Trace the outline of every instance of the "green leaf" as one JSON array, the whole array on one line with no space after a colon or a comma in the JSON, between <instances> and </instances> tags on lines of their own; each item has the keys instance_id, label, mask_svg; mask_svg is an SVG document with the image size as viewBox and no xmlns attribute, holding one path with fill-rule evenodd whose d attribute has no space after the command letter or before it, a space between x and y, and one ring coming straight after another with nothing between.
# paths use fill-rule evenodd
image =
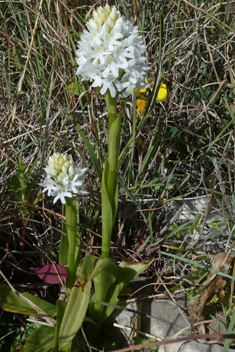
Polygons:
<instances>
[{"instance_id":1,"label":"green leaf","mask_svg":"<svg viewBox=\"0 0 235 352\"><path fill-rule=\"evenodd\" d=\"M57 300L56 305L57 311L57 315L55 331L54 335L53 344L53 348L52 352L57 352L59 347L59 342L58 340L59 336L59 332L61 324L64 314L67 304L67 303L68 302L62 301Z\"/></svg>"},{"instance_id":2,"label":"green leaf","mask_svg":"<svg viewBox=\"0 0 235 352\"><path fill-rule=\"evenodd\" d=\"M110 129L108 135L108 153L109 173L107 174L106 183L108 193L112 208L113 223L114 223L116 215L118 204L118 191L117 176L116 176L118 161L118 156L120 140L121 115L121 110L118 116L113 122L110 127Z\"/></svg>"},{"instance_id":3,"label":"green leaf","mask_svg":"<svg viewBox=\"0 0 235 352\"><path fill-rule=\"evenodd\" d=\"M54 332L55 332L55 328L46 326L40 326L37 330L30 335L24 342L24 343L17 347L17 352L47 352L52 348Z\"/></svg>"},{"instance_id":4,"label":"green leaf","mask_svg":"<svg viewBox=\"0 0 235 352\"><path fill-rule=\"evenodd\" d=\"M91 279L91 275L93 271L96 266L96 265L99 260L99 258L95 256L89 255L85 257L82 264L79 275L80 278L85 281L89 281Z\"/></svg>"},{"instance_id":5,"label":"green leaf","mask_svg":"<svg viewBox=\"0 0 235 352\"><path fill-rule=\"evenodd\" d=\"M61 229L63 233L61 233L61 240L59 250L59 264L63 266L68 265L69 259L69 253L68 236L67 236L63 234L67 234L66 224L65 220L64 222L63 220ZM65 216L65 204L63 204L62 207L62 215Z\"/></svg>"},{"instance_id":6,"label":"green leaf","mask_svg":"<svg viewBox=\"0 0 235 352\"><path fill-rule=\"evenodd\" d=\"M232 315L232 316L229 326L227 330L227 334L230 334L235 332L234 325L235 327L235 310ZM226 339L224 343L224 345L223 352L225 352L229 350L229 347L232 341L233 340Z\"/></svg>"},{"instance_id":7,"label":"green leaf","mask_svg":"<svg viewBox=\"0 0 235 352\"><path fill-rule=\"evenodd\" d=\"M112 171L116 172L118 161L118 155L120 139L120 135L121 117L121 111L118 116L114 121L110 127L110 129L108 135L108 147L109 165L110 171Z\"/></svg>"},{"instance_id":8,"label":"green leaf","mask_svg":"<svg viewBox=\"0 0 235 352\"><path fill-rule=\"evenodd\" d=\"M70 198L66 197L65 213L66 219L66 224L68 240L69 262L69 266L67 269L68 273L68 277L66 282L67 284L67 289L69 293L76 279L75 257L76 240L77 218L77 212L76 208L74 204L74 200Z\"/></svg>"},{"instance_id":9,"label":"green leaf","mask_svg":"<svg viewBox=\"0 0 235 352\"><path fill-rule=\"evenodd\" d=\"M102 209L102 256L105 257L109 257L110 242L111 238L111 234L113 226L113 214L112 199L110 199L110 196L108 191L107 184L108 177L110 177L109 172L109 165L108 158L106 158L106 160L103 172L102 179L102 191L101 195Z\"/></svg>"},{"instance_id":10,"label":"green leaf","mask_svg":"<svg viewBox=\"0 0 235 352\"><path fill-rule=\"evenodd\" d=\"M106 296L109 288L111 284L112 284L116 281L117 271L117 267L113 261L107 258L105 258L100 260L99 264L96 267L93 274L94 276L93 283L94 281L95 292L92 297L93 300L100 301L106 301ZM96 324L102 323L102 317L104 309L103 305L99 303L90 303L89 308L90 316ZM100 272L95 276L95 275L99 268Z\"/></svg>"},{"instance_id":11,"label":"green leaf","mask_svg":"<svg viewBox=\"0 0 235 352\"><path fill-rule=\"evenodd\" d=\"M36 316L38 315L37 311L24 301L6 285L2 284L0 284L0 307L4 310L16 313ZM28 293L22 293L22 295L28 299L34 304L36 305L44 311L50 316L52 316L52 317L56 315L56 306L43 300Z\"/></svg>"},{"instance_id":12,"label":"green leaf","mask_svg":"<svg viewBox=\"0 0 235 352\"><path fill-rule=\"evenodd\" d=\"M72 82L66 86L65 89L67 91L72 94L80 96L79 95L84 92L83 91L82 85L78 82Z\"/></svg>"},{"instance_id":13,"label":"green leaf","mask_svg":"<svg viewBox=\"0 0 235 352\"><path fill-rule=\"evenodd\" d=\"M134 345L145 344L156 341L156 339L152 338L147 339L143 337L139 336L134 336L133 340L134 344ZM143 349L147 352L152 352L156 351L157 352L159 348L159 346L153 346ZM140 350L134 350L131 352L137 352Z\"/></svg>"},{"instance_id":14,"label":"green leaf","mask_svg":"<svg viewBox=\"0 0 235 352\"><path fill-rule=\"evenodd\" d=\"M106 298L106 302L111 304L116 305L118 301L118 295L123 288L137 276L142 272L148 268L150 266L154 259L151 260L151 261L139 263L135 263L131 264L123 262L118 265L120 266L117 266L117 277L115 282L109 287ZM108 318L114 309L114 308L110 306L104 308L104 312L103 314L104 320Z\"/></svg>"},{"instance_id":15,"label":"green leaf","mask_svg":"<svg viewBox=\"0 0 235 352\"><path fill-rule=\"evenodd\" d=\"M90 299L91 284L92 280L96 278L96 276L103 272L109 272L110 275L115 275L114 273L116 266L110 259L106 258L102 259L94 256L86 256L82 264L82 266L75 285L74 286L71 291L70 297L62 320L61 325L59 332L59 348L65 348L73 339L79 330L85 318L86 313ZM115 280L109 278L110 282Z\"/></svg>"},{"instance_id":16,"label":"green leaf","mask_svg":"<svg viewBox=\"0 0 235 352\"><path fill-rule=\"evenodd\" d=\"M110 94L107 94L105 98L108 109L109 115L109 122L108 145L108 155L106 158L105 164L102 176L102 192L101 196L102 208L102 257L108 259L109 255L111 236L113 226L116 215L118 203L118 191L117 178L116 174L118 162L118 156L120 137L121 115L121 110L117 118L116 115L116 103L115 99L111 98Z\"/></svg>"},{"instance_id":17,"label":"green leaf","mask_svg":"<svg viewBox=\"0 0 235 352\"><path fill-rule=\"evenodd\" d=\"M116 266L113 261L108 258L96 258L97 260L95 264L95 268L94 269L89 277L89 279L94 279L101 271L106 270L107 267L113 266L117 267Z\"/></svg>"},{"instance_id":18,"label":"green leaf","mask_svg":"<svg viewBox=\"0 0 235 352\"><path fill-rule=\"evenodd\" d=\"M64 313L59 332L59 348L65 348L70 343L71 343L81 326L85 318L86 313L90 299L91 283L94 276L95 269L98 262L102 260L94 256L86 256L83 262L77 279L75 284L72 289L67 306ZM97 275L104 266L100 265L98 270L96 269Z\"/></svg>"},{"instance_id":19,"label":"green leaf","mask_svg":"<svg viewBox=\"0 0 235 352\"><path fill-rule=\"evenodd\" d=\"M116 266L113 262L113 261L108 258L99 258L95 256L92 256L88 255L90 256L86 256L83 262L80 272L80 277L85 280L87 281L89 280L93 280L101 271L106 269L106 267L112 266Z\"/></svg>"},{"instance_id":20,"label":"green leaf","mask_svg":"<svg viewBox=\"0 0 235 352\"><path fill-rule=\"evenodd\" d=\"M91 287L91 281L87 282L82 279L79 279L76 285L72 288L69 300L62 320L59 335L59 349L61 349L70 343L73 339L77 333L81 326L85 317L87 309L89 303Z\"/></svg>"}]
</instances>

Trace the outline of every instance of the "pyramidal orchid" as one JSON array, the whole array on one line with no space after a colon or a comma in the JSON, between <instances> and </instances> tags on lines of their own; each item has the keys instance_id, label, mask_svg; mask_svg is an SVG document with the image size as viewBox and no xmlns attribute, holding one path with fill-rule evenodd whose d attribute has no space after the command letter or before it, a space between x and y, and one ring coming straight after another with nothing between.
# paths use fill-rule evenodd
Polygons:
<instances>
[{"instance_id":1,"label":"pyramidal orchid","mask_svg":"<svg viewBox=\"0 0 235 352\"><path fill-rule=\"evenodd\" d=\"M85 189L84 179L87 169L76 166L71 155L67 154L55 153L49 157L48 164L45 169L47 175L45 181L39 184L44 187L43 193L44 192L48 191L48 195L54 197L54 204L59 198L65 206L65 213L67 237L63 234L61 235L60 252L61 264L68 266L67 272L68 270L67 286L68 292L72 288L76 278L76 270L80 263L81 255L81 251L79 246L80 242L79 233L79 229L77 225L79 213L78 212L78 208L75 204L76 200L74 198L78 195L84 195L88 193Z\"/></svg>"},{"instance_id":2,"label":"pyramidal orchid","mask_svg":"<svg viewBox=\"0 0 235 352\"><path fill-rule=\"evenodd\" d=\"M92 17L87 23L87 28L81 35L76 54L76 59L78 66L76 73L81 76L82 80L89 79L92 83L92 87L99 87L101 95L105 96L105 100L109 117L108 152L105 163L102 176L101 192L102 224L102 258L109 258L111 235L116 215L118 203L118 186L116 173L118 164L118 156L120 140L121 114L121 110L117 115L117 102L116 98L120 94L127 97L135 88L142 89L146 87L145 78L150 67L145 64L146 59L146 48L138 31L137 26L133 26L131 22L122 17L120 13L115 6L111 7L108 4L103 7L99 7L92 13Z\"/></svg>"},{"instance_id":3,"label":"pyramidal orchid","mask_svg":"<svg viewBox=\"0 0 235 352\"><path fill-rule=\"evenodd\" d=\"M84 195L88 193L85 189L84 180L86 168L81 169L80 167L75 165L71 155L58 153L54 153L53 155L49 157L48 164L45 169L47 175L45 180L40 185L46 188L42 191L44 192L48 191L48 195L54 197L54 204L59 198L64 205L65 203L65 197L71 198L75 195Z\"/></svg>"},{"instance_id":4,"label":"pyramidal orchid","mask_svg":"<svg viewBox=\"0 0 235 352\"><path fill-rule=\"evenodd\" d=\"M125 96L129 95L134 88L142 89L146 86L145 81L146 73L150 68L143 63L146 59L146 48L138 31L138 27L132 25L130 21L124 19L114 5L112 8L107 4L105 7L100 7L95 11L93 11L92 18L88 21L87 26L88 30L85 30L81 35L76 54L76 60L78 65L77 74L83 77L81 79L89 79L93 81L92 86L100 88L101 95L105 95L109 89L112 99L120 92Z\"/></svg>"}]
</instances>

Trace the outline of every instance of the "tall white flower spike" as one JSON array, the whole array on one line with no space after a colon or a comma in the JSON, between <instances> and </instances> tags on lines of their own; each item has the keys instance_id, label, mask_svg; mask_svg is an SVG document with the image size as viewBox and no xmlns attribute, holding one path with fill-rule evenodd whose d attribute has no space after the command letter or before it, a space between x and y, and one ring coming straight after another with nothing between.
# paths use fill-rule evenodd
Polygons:
<instances>
[{"instance_id":1,"label":"tall white flower spike","mask_svg":"<svg viewBox=\"0 0 235 352\"><path fill-rule=\"evenodd\" d=\"M145 55L146 49L139 34L137 26L133 26L130 21L126 21L117 10L115 6L111 7L107 5L104 7L100 7L95 11L93 11L92 17L87 24L88 31L85 30L81 35L76 54L76 60L78 65L77 74L82 76L82 79L89 79L93 81L92 86L101 88L100 93L104 96L109 89L112 98L114 98L120 92L125 96L129 95L132 90L146 88L145 79L147 72L150 68L143 63L146 59Z\"/></svg>"},{"instance_id":2,"label":"tall white flower spike","mask_svg":"<svg viewBox=\"0 0 235 352\"><path fill-rule=\"evenodd\" d=\"M46 188L42 191L44 192L48 191L48 195L55 197L53 203L55 203L59 198L64 205L65 203L65 197L71 198L75 195L84 195L88 193L85 189L84 181L85 175L84 175L87 170L86 168L81 169L79 166L75 166L74 162L71 155L58 153L54 153L49 159L48 164L45 169L47 176L43 183L38 184Z\"/></svg>"}]
</instances>

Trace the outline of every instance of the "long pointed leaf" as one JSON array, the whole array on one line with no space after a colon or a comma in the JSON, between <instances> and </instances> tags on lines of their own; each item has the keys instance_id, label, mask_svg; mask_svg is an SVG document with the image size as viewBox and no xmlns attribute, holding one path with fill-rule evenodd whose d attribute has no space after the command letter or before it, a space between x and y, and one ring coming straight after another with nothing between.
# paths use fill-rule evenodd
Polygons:
<instances>
[{"instance_id":1,"label":"long pointed leaf","mask_svg":"<svg viewBox=\"0 0 235 352\"><path fill-rule=\"evenodd\" d=\"M53 342L53 338L55 330L55 328L51 327L44 326L40 326L37 330L32 333L24 342L22 345L18 346L17 351L18 352L47 352L52 348Z\"/></svg>"},{"instance_id":2,"label":"long pointed leaf","mask_svg":"<svg viewBox=\"0 0 235 352\"><path fill-rule=\"evenodd\" d=\"M68 302L62 301L57 300L56 305L57 311L57 315L55 331L54 335L53 344L53 348L52 352L57 352L59 347L59 342L58 340L59 336L59 332L61 324L64 314L67 304L67 303Z\"/></svg>"},{"instance_id":3,"label":"long pointed leaf","mask_svg":"<svg viewBox=\"0 0 235 352\"><path fill-rule=\"evenodd\" d=\"M91 285L91 275L99 259L94 256L86 256L84 260L79 274L75 284L72 289L67 306L64 313L59 332L59 338L58 336L59 345L59 349L63 348L71 342L77 333L81 326L84 320L87 310L89 302L90 297Z\"/></svg>"},{"instance_id":4,"label":"long pointed leaf","mask_svg":"<svg viewBox=\"0 0 235 352\"><path fill-rule=\"evenodd\" d=\"M105 301L108 290L111 284L115 282L117 274L117 267L113 261L107 258L105 258L100 261L103 266L104 266L100 272L94 277L93 281L95 289L95 293L93 294L92 299L98 301ZM104 306L98 303L97 303L89 305L89 309L90 315L93 320L97 324L101 323Z\"/></svg>"},{"instance_id":5,"label":"long pointed leaf","mask_svg":"<svg viewBox=\"0 0 235 352\"><path fill-rule=\"evenodd\" d=\"M137 276L142 272L148 268L150 266L154 259L150 261L146 263L147 262L139 263L135 263L131 264L123 262L118 265L117 270L117 278L115 282L109 288L106 298L107 303L110 303L114 305L117 304L118 300L118 295L123 288ZM114 309L113 307L109 306L110 307L105 307L103 315L104 319L104 320L108 318Z\"/></svg>"},{"instance_id":6,"label":"long pointed leaf","mask_svg":"<svg viewBox=\"0 0 235 352\"><path fill-rule=\"evenodd\" d=\"M68 304L66 308L64 316L61 324L59 336L59 349L61 349L72 341L75 336L80 328L82 324L86 314L89 302L90 296L91 285L91 281L87 282L82 280L72 288L71 293Z\"/></svg>"},{"instance_id":7,"label":"long pointed leaf","mask_svg":"<svg viewBox=\"0 0 235 352\"><path fill-rule=\"evenodd\" d=\"M6 285L2 284L0 284L0 307L4 310L16 313L29 315L36 316L38 315L38 312L22 299L15 293ZM28 293L22 293L23 296L30 301L35 305L44 311L50 316L52 316L52 317L56 315L56 306L43 300Z\"/></svg>"},{"instance_id":8,"label":"long pointed leaf","mask_svg":"<svg viewBox=\"0 0 235 352\"><path fill-rule=\"evenodd\" d=\"M110 172L109 171L109 167L108 158L106 158L105 166L103 171L102 180L102 193L101 197L102 207L102 256L105 257L109 257L110 242L111 238L111 234L113 226L113 217L114 219L113 212L112 199L110 199L110 194L109 194L107 185ZM115 171L115 175L116 177L116 173Z\"/></svg>"}]
</instances>

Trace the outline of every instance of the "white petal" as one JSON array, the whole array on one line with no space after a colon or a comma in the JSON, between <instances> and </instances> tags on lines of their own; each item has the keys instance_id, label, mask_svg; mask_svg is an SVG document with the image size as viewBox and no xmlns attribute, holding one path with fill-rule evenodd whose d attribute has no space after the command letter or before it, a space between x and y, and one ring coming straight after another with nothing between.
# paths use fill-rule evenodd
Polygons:
<instances>
[{"instance_id":1,"label":"white petal","mask_svg":"<svg viewBox=\"0 0 235 352\"><path fill-rule=\"evenodd\" d=\"M93 82L92 86L101 88L101 95L105 94L108 89L113 97L119 92L126 90L126 94L136 87L143 86L146 74L150 67L144 65L146 48L139 34L137 26L133 26L130 21L126 21L114 7L110 8L106 8L99 7L93 14L93 19L89 21L87 27L89 31L84 31L81 35L76 54L76 60L78 64L77 74L81 75L83 79L91 79ZM122 79L119 80L121 70L123 72Z\"/></svg>"},{"instance_id":2,"label":"white petal","mask_svg":"<svg viewBox=\"0 0 235 352\"><path fill-rule=\"evenodd\" d=\"M94 79L94 81L92 85L94 87L101 87L103 83L102 77L101 79L97 74Z\"/></svg>"},{"instance_id":3,"label":"white petal","mask_svg":"<svg viewBox=\"0 0 235 352\"><path fill-rule=\"evenodd\" d=\"M54 204L59 198L64 205L65 203L65 197L71 198L75 194L86 194L84 181L85 175L84 175L87 170L86 168L81 169L80 167L74 165L74 162L71 155L66 154L54 153L52 157L49 158L49 165L44 170L48 172L46 179L40 185L46 188L42 191L44 192L48 191L48 196L52 195L54 198ZM51 175L53 172L53 176Z\"/></svg>"}]
</instances>

